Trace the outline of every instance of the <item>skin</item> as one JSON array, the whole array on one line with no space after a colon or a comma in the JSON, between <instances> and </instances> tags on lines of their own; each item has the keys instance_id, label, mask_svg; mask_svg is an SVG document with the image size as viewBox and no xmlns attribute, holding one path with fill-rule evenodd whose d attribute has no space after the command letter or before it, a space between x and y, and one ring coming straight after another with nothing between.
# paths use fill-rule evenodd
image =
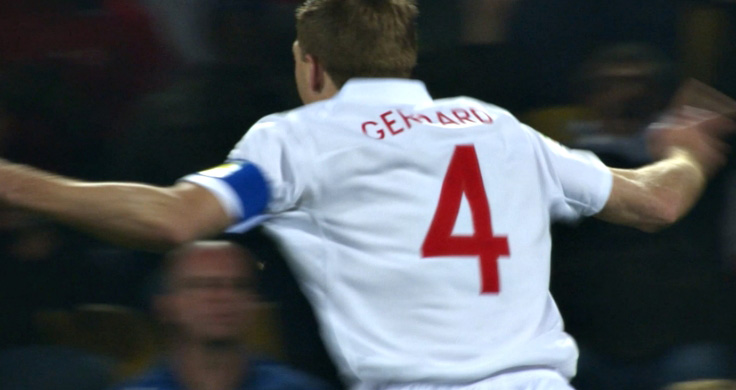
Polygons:
<instances>
[{"instance_id":1,"label":"skin","mask_svg":"<svg viewBox=\"0 0 736 390\"><path fill-rule=\"evenodd\" d=\"M230 243L213 241L209 242L195 242L175 251L169 258L171 264L168 270L168 289L166 293L156 298L155 305L163 322L170 324L174 330L171 357L173 367L182 382L190 389L233 389L247 373L247 360L241 341L243 333L248 329L252 305L257 301L254 289L253 258L244 250Z\"/></svg>"},{"instance_id":2,"label":"skin","mask_svg":"<svg viewBox=\"0 0 736 390\"><path fill-rule=\"evenodd\" d=\"M300 98L304 104L308 104L328 99L337 94L338 90L331 78L317 58L302 51L298 41L294 41L292 48L292 52L295 63L295 79Z\"/></svg>"},{"instance_id":3,"label":"skin","mask_svg":"<svg viewBox=\"0 0 736 390\"><path fill-rule=\"evenodd\" d=\"M725 164L728 147L721 139L734 131L734 123L722 116L700 110L686 108L664 118L665 122L652 125L649 144L653 157L662 159L657 162L638 169L629 170L613 169L613 188L605 207L596 217L609 222L630 226L646 231L656 231L674 223L686 214L697 201L707 185L707 180Z\"/></svg>"},{"instance_id":4,"label":"skin","mask_svg":"<svg viewBox=\"0 0 736 390\"><path fill-rule=\"evenodd\" d=\"M168 294L159 297L161 304L167 307L168 320L181 330L180 335L182 339L195 344L217 343L222 344L237 344L248 319L248 312L255 300L254 281L253 270L246 264L255 262L246 252L230 244L214 242L204 242L189 245L179 254L170 270L170 286Z\"/></svg>"}]
</instances>

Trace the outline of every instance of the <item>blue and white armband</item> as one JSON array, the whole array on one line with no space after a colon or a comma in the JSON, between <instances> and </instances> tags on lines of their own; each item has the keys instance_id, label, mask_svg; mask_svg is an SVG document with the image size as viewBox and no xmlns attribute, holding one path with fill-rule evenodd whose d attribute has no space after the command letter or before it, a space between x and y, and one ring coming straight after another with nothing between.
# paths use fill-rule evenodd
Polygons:
<instances>
[{"instance_id":1,"label":"blue and white armband","mask_svg":"<svg viewBox=\"0 0 736 390\"><path fill-rule=\"evenodd\" d=\"M199 185L211 191L218 199L228 214L239 222L241 222L260 215L265 211L270 199L270 190L267 180L261 171L256 165L244 160L234 160L213 168L183 177L181 180L188 181Z\"/></svg>"}]
</instances>

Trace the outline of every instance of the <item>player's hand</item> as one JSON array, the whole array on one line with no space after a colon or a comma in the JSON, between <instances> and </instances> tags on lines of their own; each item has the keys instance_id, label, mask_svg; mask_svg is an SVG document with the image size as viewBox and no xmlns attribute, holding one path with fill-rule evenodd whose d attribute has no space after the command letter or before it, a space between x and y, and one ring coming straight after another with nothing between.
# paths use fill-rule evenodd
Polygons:
<instances>
[{"instance_id":1,"label":"player's hand","mask_svg":"<svg viewBox=\"0 0 736 390\"><path fill-rule=\"evenodd\" d=\"M650 152L655 159L666 158L676 152L686 152L699 163L704 172L710 177L726 163L729 147L724 139L736 131L736 123L725 116L706 110L688 106L684 106L665 115L657 122L650 125L648 136L648 144Z\"/></svg>"}]
</instances>

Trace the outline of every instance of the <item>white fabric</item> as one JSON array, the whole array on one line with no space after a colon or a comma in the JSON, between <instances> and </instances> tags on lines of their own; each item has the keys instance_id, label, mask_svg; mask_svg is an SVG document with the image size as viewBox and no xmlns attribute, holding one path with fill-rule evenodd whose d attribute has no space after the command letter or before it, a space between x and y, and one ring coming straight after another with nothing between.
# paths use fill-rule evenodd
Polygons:
<instances>
[{"instance_id":1,"label":"white fabric","mask_svg":"<svg viewBox=\"0 0 736 390\"><path fill-rule=\"evenodd\" d=\"M475 382L462 384L407 383L407 384L372 385L363 383L351 390L573 390L567 379L562 376L558 373L547 369L524 368L517 371L502 373L486 379Z\"/></svg>"},{"instance_id":2,"label":"white fabric","mask_svg":"<svg viewBox=\"0 0 736 390\"><path fill-rule=\"evenodd\" d=\"M230 159L246 159L261 167L271 187L270 218L263 226L280 240L319 319L324 340L346 378L354 383L436 382L465 383L480 380L509 369L530 366L550 367L568 377L574 375L577 356L575 342L563 330L562 320L548 291L551 248L549 226L552 218L572 218L596 213L605 205L613 181L610 173L593 154L568 150L518 122L506 110L466 97L432 101L422 82L405 80L350 80L336 97L282 114L268 116L257 123L231 153ZM422 257L422 247L434 215L450 161L458 145L474 145L490 210L494 238L507 237L510 254L497 260L501 292L482 294L478 255ZM463 200L452 235L471 235L474 231L467 200Z\"/></svg>"},{"instance_id":3,"label":"white fabric","mask_svg":"<svg viewBox=\"0 0 736 390\"><path fill-rule=\"evenodd\" d=\"M195 174L191 174L181 179L183 180L191 182L207 188L218 198L218 200L228 214L238 219L243 218L243 208L241 200L238 197L236 192L225 182L214 177Z\"/></svg>"}]
</instances>

